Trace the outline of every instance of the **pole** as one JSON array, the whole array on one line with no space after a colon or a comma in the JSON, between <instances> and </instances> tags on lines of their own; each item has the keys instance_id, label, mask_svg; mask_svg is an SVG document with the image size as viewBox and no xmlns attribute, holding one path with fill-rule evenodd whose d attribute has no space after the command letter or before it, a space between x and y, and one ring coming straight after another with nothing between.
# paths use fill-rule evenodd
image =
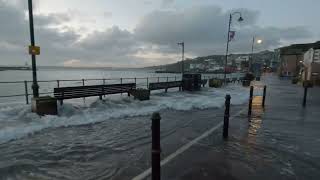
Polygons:
<instances>
[{"instance_id":1,"label":"pole","mask_svg":"<svg viewBox=\"0 0 320 180\"><path fill-rule=\"evenodd\" d=\"M248 112L248 116L251 116L252 110L252 105L253 97L253 93L254 87L252 86L251 85L250 90L249 105Z\"/></svg>"},{"instance_id":2,"label":"pole","mask_svg":"<svg viewBox=\"0 0 320 180\"><path fill-rule=\"evenodd\" d=\"M159 113L153 113L152 118L152 128L151 126L152 132L152 180L160 180L161 178L161 159L160 154L161 156L160 138L160 122L161 118Z\"/></svg>"},{"instance_id":3,"label":"pole","mask_svg":"<svg viewBox=\"0 0 320 180\"><path fill-rule=\"evenodd\" d=\"M184 42L179 42L181 43L177 43L177 44L182 46L182 54L181 67L181 72L183 76L184 72Z\"/></svg>"},{"instance_id":4,"label":"pole","mask_svg":"<svg viewBox=\"0 0 320 180\"><path fill-rule=\"evenodd\" d=\"M249 60L249 72L251 72L251 70L253 59L254 45L255 41L255 37L253 35L252 45L251 58Z\"/></svg>"},{"instance_id":5,"label":"pole","mask_svg":"<svg viewBox=\"0 0 320 180\"><path fill-rule=\"evenodd\" d=\"M85 86L85 81L86 80L82 79L82 85ZM83 101L85 104L85 97L83 97Z\"/></svg>"},{"instance_id":6,"label":"pole","mask_svg":"<svg viewBox=\"0 0 320 180\"><path fill-rule=\"evenodd\" d=\"M184 74L184 45L185 45L183 41L182 43L182 74Z\"/></svg>"},{"instance_id":7,"label":"pole","mask_svg":"<svg viewBox=\"0 0 320 180\"><path fill-rule=\"evenodd\" d=\"M122 84L123 83L123 79L121 77L120 79L120 84ZM121 97L122 95L124 93L121 93Z\"/></svg>"},{"instance_id":8,"label":"pole","mask_svg":"<svg viewBox=\"0 0 320 180\"><path fill-rule=\"evenodd\" d=\"M28 88L27 81L24 81L25 87L25 92L26 104L30 104L29 103L28 94L29 96L28 92Z\"/></svg>"},{"instance_id":9,"label":"pole","mask_svg":"<svg viewBox=\"0 0 320 180\"><path fill-rule=\"evenodd\" d=\"M106 84L105 79L104 77L103 79L103 85L105 85ZM103 93L104 95L102 96L106 97L104 90L104 87L103 89Z\"/></svg>"},{"instance_id":10,"label":"pole","mask_svg":"<svg viewBox=\"0 0 320 180\"><path fill-rule=\"evenodd\" d=\"M306 107L306 103L307 95L308 88L306 85L304 88L304 92L303 103L303 107Z\"/></svg>"},{"instance_id":11,"label":"pole","mask_svg":"<svg viewBox=\"0 0 320 180\"><path fill-rule=\"evenodd\" d=\"M33 53L31 56L32 62L32 68L33 82L32 86L33 92L33 97L39 97L39 86L37 82L37 74L36 61L36 57ZM32 0L28 0L29 18L30 34L31 46L35 46L34 30L33 19L33 13Z\"/></svg>"},{"instance_id":12,"label":"pole","mask_svg":"<svg viewBox=\"0 0 320 180\"><path fill-rule=\"evenodd\" d=\"M230 103L231 97L228 93L225 98L225 112L224 117L223 132L223 137L224 139L228 138L228 132L229 124L230 108Z\"/></svg>"},{"instance_id":13,"label":"pole","mask_svg":"<svg viewBox=\"0 0 320 180\"><path fill-rule=\"evenodd\" d=\"M265 102L266 92L266 88L268 87L264 86L263 93L262 107L265 107Z\"/></svg>"},{"instance_id":14,"label":"pole","mask_svg":"<svg viewBox=\"0 0 320 180\"><path fill-rule=\"evenodd\" d=\"M228 30L227 37L227 42L226 51L225 60L224 75L224 82L226 85L226 72L227 74L226 70L228 59L229 43L230 39L229 35L230 37L230 28L232 19L232 15L230 13L229 20Z\"/></svg>"}]
</instances>

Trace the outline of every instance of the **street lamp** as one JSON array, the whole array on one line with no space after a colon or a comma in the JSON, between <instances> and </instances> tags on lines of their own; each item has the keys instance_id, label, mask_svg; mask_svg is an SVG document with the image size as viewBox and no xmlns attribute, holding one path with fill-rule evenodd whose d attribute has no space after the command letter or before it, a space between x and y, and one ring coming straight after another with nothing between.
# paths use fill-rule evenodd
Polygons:
<instances>
[{"instance_id":1,"label":"street lamp","mask_svg":"<svg viewBox=\"0 0 320 180\"><path fill-rule=\"evenodd\" d=\"M240 18L239 16L238 22L242 22L244 19L242 18L242 14L239 12L234 12L230 14L229 19L228 29L227 38L227 42L226 51L225 60L224 75L224 82L226 85L226 72L227 74L226 70L228 59L228 53L229 47L229 43L231 39L230 38L230 28L232 20L233 15L238 14L239 14Z\"/></svg>"},{"instance_id":2,"label":"street lamp","mask_svg":"<svg viewBox=\"0 0 320 180\"><path fill-rule=\"evenodd\" d=\"M184 47L185 43L183 42L179 42L181 43L177 43L178 45L182 47L182 55L181 68L181 73L184 74Z\"/></svg>"},{"instance_id":3,"label":"street lamp","mask_svg":"<svg viewBox=\"0 0 320 180\"><path fill-rule=\"evenodd\" d=\"M261 39L257 39L257 41L253 35L252 46L252 48L251 57L249 61L249 71L251 71L251 67L253 62L253 57L254 47L255 43L260 44L262 43L262 40Z\"/></svg>"},{"instance_id":4,"label":"street lamp","mask_svg":"<svg viewBox=\"0 0 320 180\"><path fill-rule=\"evenodd\" d=\"M35 45L34 32L33 17L33 13L32 0L28 0L29 19L30 33L31 46L28 48L30 48L29 52L30 51L32 62L32 68L33 82L32 87L33 93L33 97L39 97L39 86L37 82L37 80L36 57L37 52L35 52L36 50L34 49L37 49Z\"/></svg>"}]
</instances>

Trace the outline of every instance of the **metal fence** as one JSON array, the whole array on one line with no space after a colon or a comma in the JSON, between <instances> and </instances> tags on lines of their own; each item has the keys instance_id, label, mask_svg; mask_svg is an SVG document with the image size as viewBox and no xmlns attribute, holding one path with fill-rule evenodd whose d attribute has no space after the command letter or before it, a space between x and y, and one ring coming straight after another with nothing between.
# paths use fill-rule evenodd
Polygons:
<instances>
[{"instance_id":1,"label":"metal fence","mask_svg":"<svg viewBox=\"0 0 320 180\"><path fill-rule=\"evenodd\" d=\"M39 92L40 95L53 95L53 89L57 87L83 86L88 85L111 84L135 83L137 88L149 88L149 83L156 82L180 81L183 78L180 76L169 76L165 77L144 77L122 78L113 78L91 79L71 79L49 80L43 80L37 81L40 87ZM32 92L32 81L10 81L8 82L0 82L0 101L8 102L17 101L25 101L28 105ZM202 75L202 79L209 79L214 78L223 79L223 75L219 74L212 74L208 75ZM228 78L235 78L231 76L233 75L228 75ZM236 77L238 78L241 76L237 75Z\"/></svg>"}]
</instances>

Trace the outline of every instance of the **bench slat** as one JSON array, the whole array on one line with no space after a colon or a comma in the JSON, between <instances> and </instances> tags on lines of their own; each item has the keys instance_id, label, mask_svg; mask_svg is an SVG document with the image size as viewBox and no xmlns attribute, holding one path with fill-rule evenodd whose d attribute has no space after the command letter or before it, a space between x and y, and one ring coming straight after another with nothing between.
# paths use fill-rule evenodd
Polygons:
<instances>
[{"instance_id":1,"label":"bench slat","mask_svg":"<svg viewBox=\"0 0 320 180\"><path fill-rule=\"evenodd\" d=\"M54 96L59 100L77 98L95 96L99 96L111 94L126 93L130 91L131 89L135 89L136 85L135 83L128 83L124 84L112 84L104 85L84 86L68 87L54 88Z\"/></svg>"},{"instance_id":2,"label":"bench slat","mask_svg":"<svg viewBox=\"0 0 320 180\"><path fill-rule=\"evenodd\" d=\"M166 89L170 88L181 87L182 85L182 81L172 81L170 82L165 82L153 83L149 83L149 90L153 90Z\"/></svg>"}]
</instances>

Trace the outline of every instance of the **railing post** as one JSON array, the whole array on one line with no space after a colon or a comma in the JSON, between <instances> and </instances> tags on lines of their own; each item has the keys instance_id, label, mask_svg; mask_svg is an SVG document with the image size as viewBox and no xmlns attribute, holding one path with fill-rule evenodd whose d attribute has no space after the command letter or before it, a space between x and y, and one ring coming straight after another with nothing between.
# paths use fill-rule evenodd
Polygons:
<instances>
[{"instance_id":1,"label":"railing post","mask_svg":"<svg viewBox=\"0 0 320 180\"><path fill-rule=\"evenodd\" d=\"M107 84L106 83L105 81L106 81L104 77L103 80L103 85ZM103 93L104 95L102 96L106 97L105 93L104 92L104 86L103 88Z\"/></svg>"},{"instance_id":2,"label":"railing post","mask_svg":"<svg viewBox=\"0 0 320 180\"><path fill-rule=\"evenodd\" d=\"M136 77L134 79L136 85L137 81L137 78Z\"/></svg>"},{"instance_id":3,"label":"railing post","mask_svg":"<svg viewBox=\"0 0 320 180\"><path fill-rule=\"evenodd\" d=\"M147 76L147 89L149 89L149 80Z\"/></svg>"},{"instance_id":4,"label":"railing post","mask_svg":"<svg viewBox=\"0 0 320 180\"><path fill-rule=\"evenodd\" d=\"M267 88L265 84L263 91L263 96L262 103L262 107L265 107L265 103L266 93L266 88Z\"/></svg>"},{"instance_id":5,"label":"railing post","mask_svg":"<svg viewBox=\"0 0 320 180\"><path fill-rule=\"evenodd\" d=\"M160 180L161 178L161 159L160 154L161 156L160 138L160 122L161 118L159 112L158 114L157 112L152 114L152 128L151 126L152 132L152 180Z\"/></svg>"},{"instance_id":6,"label":"railing post","mask_svg":"<svg viewBox=\"0 0 320 180\"><path fill-rule=\"evenodd\" d=\"M175 82L177 78L176 77L175 75Z\"/></svg>"},{"instance_id":7,"label":"railing post","mask_svg":"<svg viewBox=\"0 0 320 180\"><path fill-rule=\"evenodd\" d=\"M169 81L169 77L167 77L167 83Z\"/></svg>"},{"instance_id":8,"label":"railing post","mask_svg":"<svg viewBox=\"0 0 320 180\"><path fill-rule=\"evenodd\" d=\"M124 83L123 82L123 79L121 77L120 79L120 84ZM123 94L122 92L121 95Z\"/></svg>"},{"instance_id":9,"label":"railing post","mask_svg":"<svg viewBox=\"0 0 320 180\"><path fill-rule=\"evenodd\" d=\"M303 107L306 107L307 94L308 88L307 86L304 87L304 91L303 104L302 102Z\"/></svg>"},{"instance_id":10,"label":"railing post","mask_svg":"<svg viewBox=\"0 0 320 180\"><path fill-rule=\"evenodd\" d=\"M57 85L58 89L60 86L60 82L61 81L57 80Z\"/></svg>"},{"instance_id":11,"label":"railing post","mask_svg":"<svg viewBox=\"0 0 320 180\"><path fill-rule=\"evenodd\" d=\"M27 81L24 81L25 88L25 92L26 104L29 104L28 93L28 86Z\"/></svg>"},{"instance_id":12,"label":"railing post","mask_svg":"<svg viewBox=\"0 0 320 180\"><path fill-rule=\"evenodd\" d=\"M248 112L248 116L251 116L252 110L252 106L253 96L253 92L254 88L252 85L250 88L249 104Z\"/></svg>"},{"instance_id":13,"label":"railing post","mask_svg":"<svg viewBox=\"0 0 320 180\"><path fill-rule=\"evenodd\" d=\"M82 85L85 86L85 81L86 80L82 79ZM85 98L84 96L83 101L85 104Z\"/></svg>"},{"instance_id":14,"label":"railing post","mask_svg":"<svg viewBox=\"0 0 320 180\"><path fill-rule=\"evenodd\" d=\"M229 124L230 108L230 103L231 97L228 93L225 98L225 110L224 117L223 132L223 138L226 138L224 139L228 138L228 132Z\"/></svg>"}]
</instances>

